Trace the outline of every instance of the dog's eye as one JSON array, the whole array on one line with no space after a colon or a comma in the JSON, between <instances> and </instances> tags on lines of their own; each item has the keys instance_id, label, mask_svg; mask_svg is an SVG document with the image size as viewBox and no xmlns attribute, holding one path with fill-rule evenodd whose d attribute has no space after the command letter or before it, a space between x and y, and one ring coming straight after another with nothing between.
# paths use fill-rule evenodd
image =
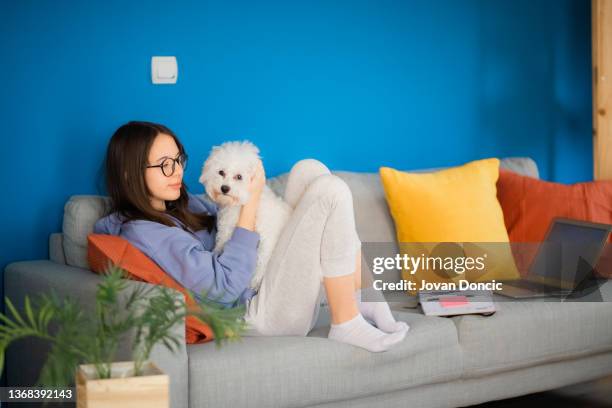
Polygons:
<instances>
[{"instance_id":1,"label":"dog's eye","mask_svg":"<svg viewBox=\"0 0 612 408\"><path fill-rule=\"evenodd\" d=\"M242 176L239 174L235 176L237 180L242 180Z\"/></svg>"},{"instance_id":2,"label":"dog's eye","mask_svg":"<svg viewBox=\"0 0 612 408\"><path fill-rule=\"evenodd\" d=\"M217 173L223 177L225 177L225 172L222 170L221 170Z\"/></svg>"}]
</instances>

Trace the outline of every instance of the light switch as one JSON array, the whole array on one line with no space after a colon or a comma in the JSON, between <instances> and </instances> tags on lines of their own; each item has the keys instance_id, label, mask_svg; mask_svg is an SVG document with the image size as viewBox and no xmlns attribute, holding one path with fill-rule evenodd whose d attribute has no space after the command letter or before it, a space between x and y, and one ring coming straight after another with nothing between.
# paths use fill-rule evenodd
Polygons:
<instances>
[{"instance_id":1,"label":"light switch","mask_svg":"<svg viewBox=\"0 0 612 408\"><path fill-rule=\"evenodd\" d=\"M178 75L178 66L176 57L172 56L169 57L165 56L153 56L151 62L151 75L153 84L172 84L176 83Z\"/></svg>"}]
</instances>

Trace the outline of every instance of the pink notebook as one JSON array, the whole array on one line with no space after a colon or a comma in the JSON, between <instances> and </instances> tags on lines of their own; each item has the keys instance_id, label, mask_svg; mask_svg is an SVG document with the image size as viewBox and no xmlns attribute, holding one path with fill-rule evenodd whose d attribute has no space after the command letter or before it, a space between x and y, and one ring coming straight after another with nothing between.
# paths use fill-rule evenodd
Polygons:
<instances>
[{"instance_id":1,"label":"pink notebook","mask_svg":"<svg viewBox=\"0 0 612 408\"><path fill-rule=\"evenodd\" d=\"M445 308L448 308L464 306L468 304L468 300L466 296L447 296L443 297L440 297L439 300L441 306Z\"/></svg>"}]
</instances>

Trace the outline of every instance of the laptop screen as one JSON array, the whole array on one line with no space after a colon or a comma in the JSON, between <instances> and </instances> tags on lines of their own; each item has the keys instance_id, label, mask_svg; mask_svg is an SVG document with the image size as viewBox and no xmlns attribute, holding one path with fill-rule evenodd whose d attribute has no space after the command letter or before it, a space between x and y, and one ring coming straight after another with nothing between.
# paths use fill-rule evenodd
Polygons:
<instances>
[{"instance_id":1,"label":"laptop screen","mask_svg":"<svg viewBox=\"0 0 612 408\"><path fill-rule=\"evenodd\" d=\"M598 260L609 233L609 226L560 220L553 220L553 224L549 230L545 240L540 246L538 253L530 269L530 275L543 278L550 283L565 287L574 288L592 272Z\"/></svg>"}]
</instances>

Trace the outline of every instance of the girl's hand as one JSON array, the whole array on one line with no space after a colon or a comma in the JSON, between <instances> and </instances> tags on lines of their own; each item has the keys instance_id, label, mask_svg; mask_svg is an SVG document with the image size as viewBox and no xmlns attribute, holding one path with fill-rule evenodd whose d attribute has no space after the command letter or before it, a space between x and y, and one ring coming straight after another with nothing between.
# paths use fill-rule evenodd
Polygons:
<instances>
[{"instance_id":1,"label":"girl's hand","mask_svg":"<svg viewBox=\"0 0 612 408\"><path fill-rule=\"evenodd\" d=\"M265 172L261 160L259 160L255 172L251 178L248 190L250 194L250 197L248 202L242 206L237 224L237 226L253 231L255 230L256 215L262 191L265 185Z\"/></svg>"},{"instance_id":2,"label":"girl's hand","mask_svg":"<svg viewBox=\"0 0 612 408\"><path fill-rule=\"evenodd\" d=\"M260 196L266 181L265 172L262 161L259 159L254 173L251 178L249 188L250 198L248 204L249 204L253 201L259 201Z\"/></svg>"}]
</instances>

